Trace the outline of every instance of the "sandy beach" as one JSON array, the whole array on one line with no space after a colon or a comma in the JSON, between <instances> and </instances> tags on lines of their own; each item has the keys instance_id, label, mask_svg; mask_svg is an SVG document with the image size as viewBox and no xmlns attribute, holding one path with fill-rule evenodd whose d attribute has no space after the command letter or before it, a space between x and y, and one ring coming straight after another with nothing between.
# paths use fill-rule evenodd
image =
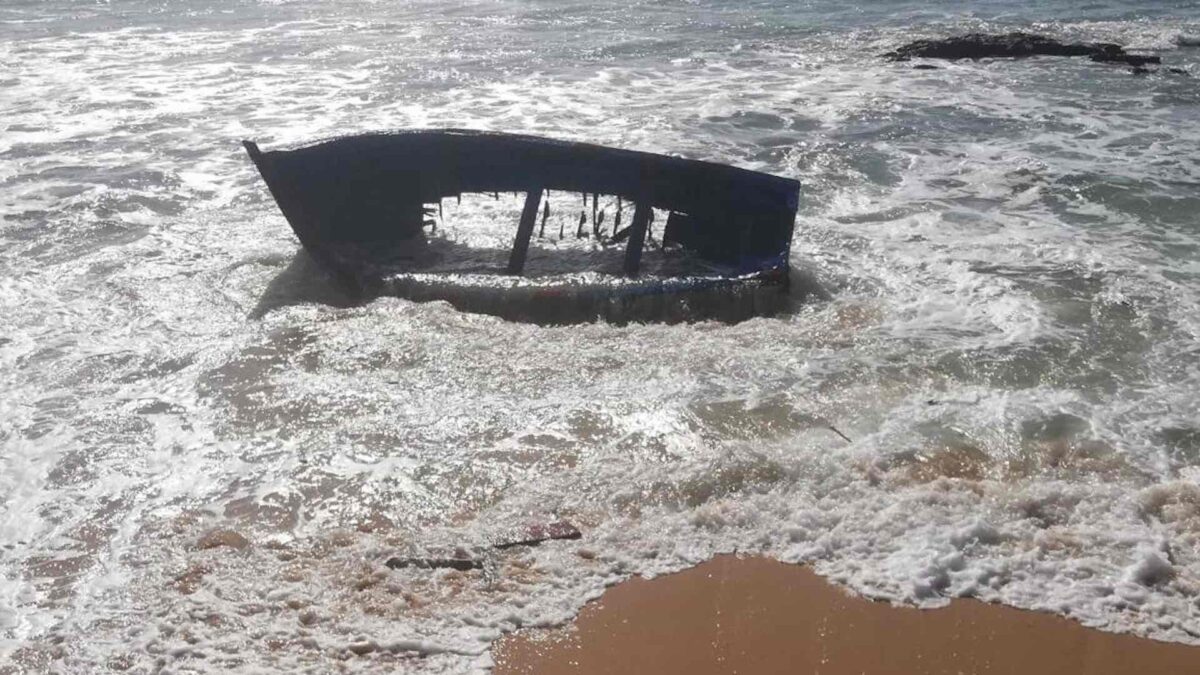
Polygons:
<instances>
[{"instance_id":1,"label":"sandy beach","mask_svg":"<svg viewBox=\"0 0 1200 675\"><path fill-rule=\"evenodd\" d=\"M956 600L944 608L928 610L894 606L850 594L805 568L762 558L722 556L687 571L650 580L636 578L608 590L601 599L588 605L572 625L556 630L529 630L504 638L494 649L496 675L568 673L689 673L694 675L741 673L816 673L827 675L878 673L934 674L1183 673L1200 671L1200 648L1090 629L1064 617L968 600Z\"/></svg>"}]
</instances>

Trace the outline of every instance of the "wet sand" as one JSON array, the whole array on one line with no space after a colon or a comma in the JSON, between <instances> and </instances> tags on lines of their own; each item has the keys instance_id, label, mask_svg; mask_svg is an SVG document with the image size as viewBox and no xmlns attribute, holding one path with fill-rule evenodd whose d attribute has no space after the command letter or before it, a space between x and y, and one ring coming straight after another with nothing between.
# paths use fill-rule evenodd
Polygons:
<instances>
[{"instance_id":1,"label":"wet sand","mask_svg":"<svg viewBox=\"0 0 1200 675\"><path fill-rule=\"evenodd\" d=\"M529 630L504 638L493 648L496 675L559 673L599 674L603 673L790 674L853 675L883 673L910 674L1035 674L1200 673L1200 648L1089 629L1064 617L960 599L944 608L929 610L899 607L854 596L820 578L809 569L765 559L723 556L690 570L652 580L637 578L609 589L598 601L589 604L571 626L555 630Z\"/></svg>"}]
</instances>

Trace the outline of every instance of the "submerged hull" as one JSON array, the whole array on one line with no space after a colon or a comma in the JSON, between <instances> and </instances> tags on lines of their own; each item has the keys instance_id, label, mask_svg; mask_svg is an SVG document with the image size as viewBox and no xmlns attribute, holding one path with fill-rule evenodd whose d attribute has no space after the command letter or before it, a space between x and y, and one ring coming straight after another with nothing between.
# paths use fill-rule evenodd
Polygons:
<instances>
[{"instance_id":1,"label":"submerged hull","mask_svg":"<svg viewBox=\"0 0 1200 675\"><path fill-rule=\"evenodd\" d=\"M366 289L370 297L396 297L418 302L443 301L462 311L492 315L506 319L548 325L563 325L601 320L616 324L635 322L678 323L705 320L735 323L759 316L769 316L784 310L792 299L788 273L778 272L739 277L645 278L622 283L587 276L554 278L536 282L494 277L469 277L423 274L402 274L379 279Z\"/></svg>"}]
</instances>

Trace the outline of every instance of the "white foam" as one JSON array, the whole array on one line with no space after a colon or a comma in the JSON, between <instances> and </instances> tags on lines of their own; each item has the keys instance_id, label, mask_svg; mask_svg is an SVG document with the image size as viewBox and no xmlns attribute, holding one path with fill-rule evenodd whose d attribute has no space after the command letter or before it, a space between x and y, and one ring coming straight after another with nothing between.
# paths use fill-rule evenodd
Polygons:
<instances>
[{"instance_id":1,"label":"white foam","mask_svg":"<svg viewBox=\"0 0 1200 675\"><path fill-rule=\"evenodd\" d=\"M1193 264L1176 253L1195 242L1181 224L1200 141L1178 82L1075 61L957 63L923 74L845 48L865 43L873 56L912 36L909 28L748 39L716 30L698 44L652 41L606 11L551 20L478 7L481 18L380 2L359 16L310 18L285 2L232 22L49 35L0 43L0 61L14 65L0 103L9 127L0 143L0 313L1 540L0 649L6 655L67 640L59 670L87 673L98 664L237 672L319 669L345 657L360 671L458 672L488 666L487 645L504 631L565 621L606 586L635 574L664 574L732 549L804 563L868 596L931 606L961 595L1068 614L1090 625L1194 643L1200 488L1194 475L1200 309ZM719 160L800 178L805 186L794 256L834 297L781 318L725 325L536 328L393 299L346 309L319 278L287 276L296 244L236 142L250 136L268 147L352 131L439 124L523 131ZM1159 49L1194 25L1168 20L1047 25L1059 34ZM497 554L488 546L527 525L561 519L577 523L585 538ZM458 548L487 562L482 572L385 570L387 556L452 554ZM250 546L197 547L211 530L236 530ZM505 238L498 226L471 242Z\"/></svg>"}]
</instances>

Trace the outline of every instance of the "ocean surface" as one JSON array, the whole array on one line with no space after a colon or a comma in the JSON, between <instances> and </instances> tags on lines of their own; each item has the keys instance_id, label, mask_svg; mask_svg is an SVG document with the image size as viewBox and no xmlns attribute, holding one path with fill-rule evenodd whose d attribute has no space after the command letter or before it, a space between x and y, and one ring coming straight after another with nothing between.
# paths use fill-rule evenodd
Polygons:
<instances>
[{"instance_id":1,"label":"ocean surface","mask_svg":"<svg viewBox=\"0 0 1200 675\"><path fill-rule=\"evenodd\" d=\"M489 666L488 645L505 631L565 621L609 583L688 567L719 552L738 551L809 564L829 579L874 598L933 607L961 595L1068 615L1090 626L1200 645L1200 49L1182 46L1200 33L1200 2L659 0L318 1L4 0L0 19L0 672L460 672ZM533 133L715 160L795 178L803 183L792 262L829 294L774 317L724 324L541 327L393 299L352 306L297 257L298 245L238 142L252 137L266 149L345 133L428 125ZM930 71L878 57L910 39L1015 28L1150 52L1192 76L1066 59L940 63ZM582 540L497 552L488 548L529 526L566 519L583 530ZM386 570L388 555L455 555L483 557L484 571Z\"/></svg>"}]
</instances>

